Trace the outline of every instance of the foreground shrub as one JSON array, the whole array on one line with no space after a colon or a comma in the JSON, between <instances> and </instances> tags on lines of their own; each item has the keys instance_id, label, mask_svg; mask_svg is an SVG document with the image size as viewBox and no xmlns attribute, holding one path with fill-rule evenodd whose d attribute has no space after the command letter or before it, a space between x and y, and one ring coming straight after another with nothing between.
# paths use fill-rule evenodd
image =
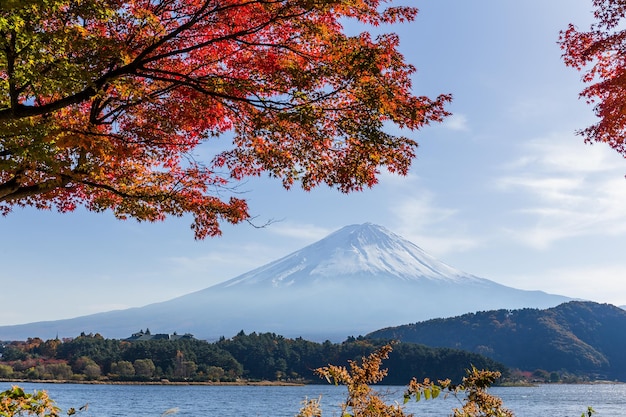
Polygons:
<instances>
[{"instance_id":1,"label":"foreground shrub","mask_svg":"<svg viewBox=\"0 0 626 417\"><path fill-rule=\"evenodd\" d=\"M47 417L59 417L59 410L54 404L45 391L38 391L33 394L25 393L22 388L15 386L10 389L0 393L0 416L9 417L20 415L31 415Z\"/></svg>"},{"instance_id":2,"label":"foreground shrub","mask_svg":"<svg viewBox=\"0 0 626 417\"><path fill-rule=\"evenodd\" d=\"M387 374L387 369L381 369L382 360L387 359L392 349L391 345L385 345L368 356L362 358L361 365L354 361L349 361L349 367L330 365L316 370L317 374L331 383L346 385L348 391L346 400L341 405L341 416L348 417L409 417L413 414L406 414L402 405L396 404L387 404L370 385L380 382ZM435 399L443 390L448 395L460 396L461 392L465 396L462 407L453 409L453 417L513 417L513 413L503 407L501 399L487 393L486 390L500 377L500 373L472 368L463 379L461 385L454 385L448 380L439 381L435 384L427 379L420 383L415 378L410 382L404 395L404 404L414 397L417 402L422 398L427 399ZM306 399L297 417L321 417L320 399Z\"/></svg>"},{"instance_id":3,"label":"foreground shrub","mask_svg":"<svg viewBox=\"0 0 626 417\"><path fill-rule=\"evenodd\" d=\"M43 417L60 417L60 409L55 405L54 401L50 399L46 391L36 391L32 394L26 393L21 387L14 386L10 389L0 393L0 416L5 417L10 417L28 415ZM67 415L71 416L87 409L87 404L77 409L71 408L67 411Z\"/></svg>"}]
</instances>

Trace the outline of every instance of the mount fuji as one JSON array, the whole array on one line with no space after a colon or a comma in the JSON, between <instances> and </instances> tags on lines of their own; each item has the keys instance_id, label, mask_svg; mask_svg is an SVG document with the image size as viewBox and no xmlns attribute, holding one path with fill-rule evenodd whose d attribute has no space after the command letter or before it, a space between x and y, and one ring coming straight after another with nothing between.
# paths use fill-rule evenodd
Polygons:
<instances>
[{"instance_id":1,"label":"mount fuji","mask_svg":"<svg viewBox=\"0 0 626 417\"><path fill-rule=\"evenodd\" d=\"M73 337L83 332L98 333L110 338L123 338L145 327L160 333L191 333L201 339L214 340L222 336L230 337L242 330L246 332L272 332L288 337L300 337L316 341L340 341L351 335L365 334L381 328L417 322L433 318L454 316L482 310L532 308L549 308L572 299L567 297L512 288L458 270L439 261L414 244L380 226L367 223L344 227L321 240L282 258L222 283L167 301L141 307L96 314L70 319L0 327L0 340L24 340L28 337L52 338L56 336Z\"/></svg>"}]
</instances>

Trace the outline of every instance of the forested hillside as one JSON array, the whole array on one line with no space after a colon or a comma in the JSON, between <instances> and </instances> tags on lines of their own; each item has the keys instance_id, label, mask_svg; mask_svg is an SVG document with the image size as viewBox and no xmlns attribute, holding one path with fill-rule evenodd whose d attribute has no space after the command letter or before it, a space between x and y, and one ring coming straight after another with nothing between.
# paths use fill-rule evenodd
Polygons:
<instances>
[{"instance_id":1,"label":"forested hillside","mask_svg":"<svg viewBox=\"0 0 626 417\"><path fill-rule=\"evenodd\" d=\"M241 332L231 339L223 338L214 343L189 338L174 340L128 340L106 339L99 335L83 334L73 339L43 341L37 337L21 342L9 342L2 344L0 363L0 379L35 379L133 381L203 381L224 382L244 380L260 380L323 383L312 371L327 364L344 365L350 360L358 360L380 347L381 343L361 338L350 338L342 343L317 343L301 339L289 339L272 333L248 334ZM385 384L408 384L412 377L438 379L449 378L458 383L471 366L500 371L506 374L506 367L481 355L448 348L435 349L408 343L398 343L384 365L390 369Z\"/></svg>"},{"instance_id":2,"label":"forested hillside","mask_svg":"<svg viewBox=\"0 0 626 417\"><path fill-rule=\"evenodd\" d=\"M485 311L451 318L430 320L418 323L379 330L368 335L372 339L390 339L423 344L434 347L450 347L483 354L510 367L528 371L542 370L559 375L568 373L595 378L626 380L626 311L613 305L573 301L546 310L532 309Z\"/></svg>"}]
</instances>

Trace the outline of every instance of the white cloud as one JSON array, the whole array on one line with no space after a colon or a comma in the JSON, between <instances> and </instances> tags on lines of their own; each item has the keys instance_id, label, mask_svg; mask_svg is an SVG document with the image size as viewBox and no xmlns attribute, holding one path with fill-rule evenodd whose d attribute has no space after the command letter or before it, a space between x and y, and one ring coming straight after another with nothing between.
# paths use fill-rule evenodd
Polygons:
<instances>
[{"instance_id":1,"label":"white cloud","mask_svg":"<svg viewBox=\"0 0 626 417\"><path fill-rule=\"evenodd\" d=\"M561 134L554 133L545 137L527 142L522 148L525 155L518 161L518 167L531 166L548 172L577 173L602 172L612 172L617 169L626 170L626 165L621 157L609 147L603 144L585 144L582 138L569 133Z\"/></svg>"},{"instance_id":2,"label":"white cloud","mask_svg":"<svg viewBox=\"0 0 626 417\"><path fill-rule=\"evenodd\" d=\"M316 226L309 224L298 224L291 222L278 222L271 225L268 231L280 236L294 238L312 243L323 238L334 231L329 229Z\"/></svg>"},{"instance_id":3,"label":"white cloud","mask_svg":"<svg viewBox=\"0 0 626 417\"><path fill-rule=\"evenodd\" d=\"M169 274L178 277L184 277L187 290L201 289L224 281L258 267L279 257L273 246L260 243L251 243L232 246L223 245L217 250L211 251L199 256L183 256L171 257L167 260L169 264Z\"/></svg>"},{"instance_id":4,"label":"white cloud","mask_svg":"<svg viewBox=\"0 0 626 417\"><path fill-rule=\"evenodd\" d=\"M511 239L533 248L541 250L548 248L556 241L570 237L576 234L561 225L557 227L551 227L543 224L532 227L517 229L508 228L504 230Z\"/></svg>"},{"instance_id":5,"label":"white cloud","mask_svg":"<svg viewBox=\"0 0 626 417\"><path fill-rule=\"evenodd\" d=\"M439 208L434 205L432 194L427 191L423 190L419 196L413 196L404 198L393 205L390 209L405 225L411 225L413 229L423 230L427 224L440 223L448 220L455 215L456 211L452 209Z\"/></svg>"},{"instance_id":6,"label":"white cloud","mask_svg":"<svg viewBox=\"0 0 626 417\"><path fill-rule=\"evenodd\" d=\"M443 123L443 127L455 131L469 131L468 119L466 115L457 113L455 113L445 119Z\"/></svg>"},{"instance_id":7,"label":"white cloud","mask_svg":"<svg viewBox=\"0 0 626 417\"><path fill-rule=\"evenodd\" d=\"M609 234L622 234L626 232L626 181L623 176L626 171L626 164L623 159L608 147L599 145L589 146L579 142L573 142L570 135L550 135L545 138L534 140L522 147L522 155L515 161L504 166L506 175L495 181L496 188L524 200L519 207L511 211L511 215L523 217L519 222L520 226L508 230L512 237L534 248L544 249L560 239L577 236Z\"/></svg>"},{"instance_id":8,"label":"white cloud","mask_svg":"<svg viewBox=\"0 0 626 417\"><path fill-rule=\"evenodd\" d=\"M396 220L390 224L390 228L405 238L417 244L426 251L436 256L441 256L449 252L464 251L479 245L479 240L459 233L460 228L455 223L456 210L438 207L434 201L433 195L425 190L421 190L418 197L414 195L400 200L389 209Z\"/></svg>"},{"instance_id":9,"label":"white cloud","mask_svg":"<svg viewBox=\"0 0 626 417\"><path fill-rule=\"evenodd\" d=\"M531 172L525 173L520 176L515 176L505 177L497 181L498 188L505 191L516 191L516 189L521 189L526 192L534 195L546 201L564 204L575 204L584 201L585 197L578 194L578 192L583 186L583 179L579 177L549 177Z\"/></svg>"}]
</instances>

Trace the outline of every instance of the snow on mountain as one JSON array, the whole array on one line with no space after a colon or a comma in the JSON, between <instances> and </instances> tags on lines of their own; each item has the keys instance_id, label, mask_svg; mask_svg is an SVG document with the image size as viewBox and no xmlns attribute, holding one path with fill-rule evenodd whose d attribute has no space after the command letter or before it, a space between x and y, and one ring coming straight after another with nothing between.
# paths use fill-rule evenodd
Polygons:
<instances>
[{"instance_id":1,"label":"snow on mountain","mask_svg":"<svg viewBox=\"0 0 626 417\"><path fill-rule=\"evenodd\" d=\"M538 291L523 291L465 273L439 261L412 243L380 226L367 223L345 227L321 240L282 258L227 281L184 296L138 308L108 312L65 320L0 327L0 340L19 340L37 336L43 338L72 337L84 332L100 333L106 337L122 338L146 327L160 333L191 333L199 338L213 340L222 336L230 337L242 330L249 332L272 332L288 337L299 337L319 341L329 340L336 341L380 329L440 317L448 317L481 310L553 307L571 299Z\"/></svg>"},{"instance_id":2,"label":"snow on mountain","mask_svg":"<svg viewBox=\"0 0 626 417\"><path fill-rule=\"evenodd\" d=\"M355 277L381 280L420 281L428 280L458 283L471 281L478 282L485 280L465 273L447 265L428 254L414 244L378 225L368 223L361 225L353 225L342 228L323 239L285 257L216 286L225 288L237 285L250 285L269 284L274 287L318 283L325 281Z\"/></svg>"}]
</instances>

